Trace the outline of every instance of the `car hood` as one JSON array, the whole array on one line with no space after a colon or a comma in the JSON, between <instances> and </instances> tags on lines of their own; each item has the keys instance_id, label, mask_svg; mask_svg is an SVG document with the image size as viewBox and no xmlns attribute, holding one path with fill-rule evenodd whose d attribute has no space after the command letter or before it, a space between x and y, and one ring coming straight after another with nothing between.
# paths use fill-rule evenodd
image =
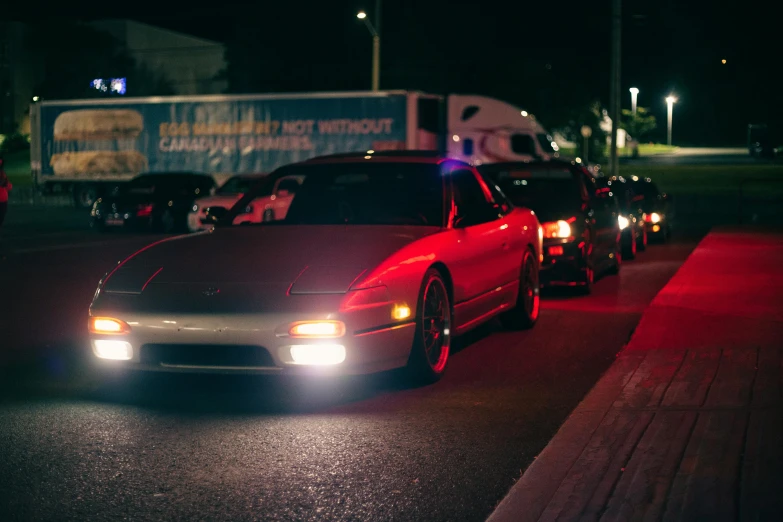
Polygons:
<instances>
[{"instance_id":1,"label":"car hood","mask_svg":"<svg viewBox=\"0 0 783 522\"><path fill-rule=\"evenodd\" d=\"M140 294L148 287L170 284L206 286L231 285L269 285L286 288L291 294L322 293L345 293L364 272L376 266L396 251L425 236L440 231L437 227L379 226L325 226L270 225L264 226L227 228L161 240L142 249L121 263L104 280L103 291L110 293Z\"/></svg>"}]
</instances>

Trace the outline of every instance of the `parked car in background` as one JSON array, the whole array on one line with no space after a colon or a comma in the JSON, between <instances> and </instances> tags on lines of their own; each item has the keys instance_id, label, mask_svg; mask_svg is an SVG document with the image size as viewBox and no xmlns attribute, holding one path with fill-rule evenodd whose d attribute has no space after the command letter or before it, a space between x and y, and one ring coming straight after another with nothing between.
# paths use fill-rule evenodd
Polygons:
<instances>
[{"instance_id":1,"label":"parked car in background","mask_svg":"<svg viewBox=\"0 0 783 522\"><path fill-rule=\"evenodd\" d=\"M282 177L267 185L263 188L253 191L255 197L243 208L241 213L236 219L238 224L243 223L247 224L274 221L283 219L287 216L288 209L303 180L302 176L292 175ZM216 213L213 209L212 214L219 219L224 213Z\"/></svg>"},{"instance_id":2,"label":"parked car in background","mask_svg":"<svg viewBox=\"0 0 783 522\"><path fill-rule=\"evenodd\" d=\"M211 176L192 173L148 173L140 175L120 187L115 195L99 198L93 205L91 212L91 227L101 231L116 228L140 228L169 233L185 231L187 226L187 216L195 201L205 195L213 194L216 189L215 181Z\"/></svg>"},{"instance_id":3,"label":"parked car in background","mask_svg":"<svg viewBox=\"0 0 783 522\"><path fill-rule=\"evenodd\" d=\"M371 373L402 367L417 381L434 382L445 372L453 338L497 316L511 329L533 328L539 315L539 258L541 246L539 223L529 209L516 208L471 166L436 154L388 153L331 156L280 168L245 195L213 230L161 240L129 257L101 281L89 310L89 336L96 359L128 369L187 372L333 375ZM304 180L283 219L233 227L245 208L271 185L284 178Z\"/></svg>"},{"instance_id":4,"label":"parked car in background","mask_svg":"<svg viewBox=\"0 0 783 522\"><path fill-rule=\"evenodd\" d=\"M617 200L618 210L618 220L621 230L622 257L626 260L633 260L639 251L645 251L647 243L647 233L644 219L645 215L639 205L634 202L634 194L630 183L620 176L597 177L597 184L601 190L608 191L610 196Z\"/></svg>"},{"instance_id":5,"label":"parked car in background","mask_svg":"<svg viewBox=\"0 0 783 522\"><path fill-rule=\"evenodd\" d=\"M514 205L523 206L533 210L542 224L544 252L541 274L541 285L557 285L578 286L589 294L597 274L608 273L618 273L621 266L619 212L615 201L605 193L598 192L595 177L579 163L555 160L546 162L488 164L480 167L482 173L493 180Z\"/></svg>"},{"instance_id":6,"label":"parked car in background","mask_svg":"<svg viewBox=\"0 0 783 522\"><path fill-rule=\"evenodd\" d=\"M198 199L194 203L188 215L188 229L193 232L214 226L216 219L216 215L220 215L229 209L251 188L263 178L264 174L244 174L231 177L213 195Z\"/></svg>"},{"instance_id":7,"label":"parked car in background","mask_svg":"<svg viewBox=\"0 0 783 522\"><path fill-rule=\"evenodd\" d=\"M672 203L672 197L668 194L661 192L655 183L648 177L641 178L633 175L630 182L634 193L634 198L644 213L647 234L650 241L665 242L669 239L674 218L674 209Z\"/></svg>"}]
</instances>

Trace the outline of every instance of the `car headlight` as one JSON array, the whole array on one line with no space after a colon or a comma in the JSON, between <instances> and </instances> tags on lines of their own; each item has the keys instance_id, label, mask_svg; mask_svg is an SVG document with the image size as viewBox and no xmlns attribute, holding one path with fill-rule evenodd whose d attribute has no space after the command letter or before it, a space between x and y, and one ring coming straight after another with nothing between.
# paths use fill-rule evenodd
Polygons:
<instances>
[{"instance_id":1,"label":"car headlight","mask_svg":"<svg viewBox=\"0 0 783 522\"><path fill-rule=\"evenodd\" d=\"M90 333L105 335L121 335L130 333L131 329L129 325L124 321L110 317L90 317L89 319L88 326Z\"/></svg>"},{"instance_id":2,"label":"car headlight","mask_svg":"<svg viewBox=\"0 0 783 522\"><path fill-rule=\"evenodd\" d=\"M292 337L303 338L335 338L345 336L345 325L342 321L327 320L322 321L304 321L292 324L289 328L288 335Z\"/></svg>"},{"instance_id":3,"label":"car headlight","mask_svg":"<svg viewBox=\"0 0 783 522\"><path fill-rule=\"evenodd\" d=\"M645 217L645 221L653 224L657 223L661 221L663 217L659 214L654 212L653 213L647 214Z\"/></svg>"},{"instance_id":4,"label":"car headlight","mask_svg":"<svg viewBox=\"0 0 783 522\"><path fill-rule=\"evenodd\" d=\"M563 220L559 220L555 222L547 222L542 224L543 234L543 238L567 238L571 236L571 227L567 221Z\"/></svg>"},{"instance_id":5,"label":"car headlight","mask_svg":"<svg viewBox=\"0 0 783 522\"><path fill-rule=\"evenodd\" d=\"M618 223L621 230L622 230L628 227L630 223L628 218L624 216L620 215L618 215Z\"/></svg>"}]
</instances>

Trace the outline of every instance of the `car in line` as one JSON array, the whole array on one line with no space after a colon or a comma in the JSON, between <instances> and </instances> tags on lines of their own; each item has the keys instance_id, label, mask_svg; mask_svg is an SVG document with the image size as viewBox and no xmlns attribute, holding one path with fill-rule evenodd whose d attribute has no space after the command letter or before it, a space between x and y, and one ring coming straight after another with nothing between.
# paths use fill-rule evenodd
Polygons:
<instances>
[{"instance_id":1,"label":"car in line","mask_svg":"<svg viewBox=\"0 0 783 522\"><path fill-rule=\"evenodd\" d=\"M273 186L265 185L264 193L258 193L251 203L244 207L241 213L241 222L256 223L284 218L292 200L302 181L301 177L295 176L288 176L275 181ZM190 231L204 230L213 227L233 206L244 194L243 192L238 194L225 194L221 196L217 195L204 201L198 201L194 204L188 219ZM249 188L237 187L230 190L237 190L242 189L246 192ZM256 182L262 178L258 175ZM255 185L251 183L250 188Z\"/></svg>"},{"instance_id":2,"label":"car in line","mask_svg":"<svg viewBox=\"0 0 783 522\"><path fill-rule=\"evenodd\" d=\"M661 191L655 182L648 177L633 176L630 181L635 195L634 198L645 215L646 229L649 241L662 243L668 241L671 234L674 217L673 199L671 195Z\"/></svg>"},{"instance_id":3,"label":"car in line","mask_svg":"<svg viewBox=\"0 0 783 522\"><path fill-rule=\"evenodd\" d=\"M150 172L138 176L120 187L116 194L97 199L93 205L90 215L90 226L100 232L112 229L143 229L169 233L186 231L188 213L196 200L206 195L214 194L216 187L214 179L208 175L187 172L173 173L160 173Z\"/></svg>"},{"instance_id":4,"label":"car in line","mask_svg":"<svg viewBox=\"0 0 783 522\"><path fill-rule=\"evenodd\" d=\"M446 369L454 337L496 317L511 329L533 328L539 316L539 276L542 230L533 211L515 206L471 165L432 153L402 151L335 155L281 167L244 195L213 229L154 242L118 263L100 282L88 312L89 339L95 357L110 365L152 371L281 374L362 374L401 368L416 382L435 382ZM279 180L291 176L303 179L284 217L255 223L242 220L246 207Z\"/></svg>"},{"instance_id":5,"label":"car in line","mask_svg":"<svg viewBox=\"0 0 783 522\"><path fill-rule=\"evenodd\" d=\"M645 221L645 214L638 204L634 204L634 194L630 184L621 176L613 176L607 177L603 176L596 178L597 186L616 200L618 211L618 220L621 231L621 247L623 260L632 260L636 258L637 253L645 250L647 245L647 231Z\"/></svg>"},{"instance_id":6,"label":"car in line","mask_svg":"<svg viewBox=\"0 0 783 522\"><path fill-rule=\"evenodd\" d=\"M208 195L195 201L188 215L188 230L194 232L211 228L216 222L215 215L225 213L253 186L263 178L265 174L240 174L230 178L216 190L215 195Z\"/></svg>"},{"instance_id":7,"label":"car in line","mask_svg":"<svg viewBox=\"0 0 783 522\"><path fill-rule=\"evenodd\" d=\"M542 223L543 237L543 259L540 278L542 286L567 286L578 287L583 293L590 293L596 278L606 273L617 274L621 266L620 228L618 218L618 210L612 198L597 189L595 177L583 166L575 161L551 160L545 161L486 164L479 167L481 172L496 183L502 192L516 205L532 209Z\"/></svg>"}]
</instances>

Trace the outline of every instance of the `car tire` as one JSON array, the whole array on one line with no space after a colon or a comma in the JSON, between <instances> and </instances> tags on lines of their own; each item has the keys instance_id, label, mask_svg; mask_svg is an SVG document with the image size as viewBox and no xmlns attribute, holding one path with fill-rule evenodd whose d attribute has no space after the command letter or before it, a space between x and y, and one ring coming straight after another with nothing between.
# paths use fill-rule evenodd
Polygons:
<instances>
[{"instance_id":1,"label":"car tire","mask_svg":"<svg viewBox=\"0 0 783 522\"><path fill-rule=\"evenodd\" d=\"M512 330L522 330L531 329L537 321L540 311L540 290L539 267L535 260L535 254L528 248L523 258L520 276L518 296L514 308L500 315L501 322L505 328Z\"/></svg>"},{"instance_id":2,"label":"car tire","mask_svg":"<svg viewBox=\"0 0 783 522\"><path fill-rule=\"evenodd\" d=\"M637 251L642 252L646 250L648 242L648 236L647 231L645 226L641 235L637 237Z\"/></svg>"},{"instance_id":3,"label":"car tire","mask_svg":"<svg viewBox=\"0 0 783 522\"><path fill-rule=\"evenodd\" d=\"M434 383L440 379L444 373L449 359L452 337L452 325L453 313L446 284L441 274L437 269L431 268L425 274L418 298L414 339L406 370L408 380L414 384L423 385Z\"/></svg>"},{"instance_id":4,"label":"car tire","mask_svg":"<svg viewBox=\"0 0 783 522\"><path fill-rule=\"evenodd\" d=\"M103 221L103 220L94 219L90 221L90 228L100 233L104 233L108 230Z\"/></svg>"},{"instance_id":5,"label":"car tire","mask_svg":"<svg viewBox=\"0 0 783 522\"><path fill-rule=\"evenodd\" d=\"M83 209L91 208L96 200L98 199L99 195L98 187L96 185L88 183L80 183L73 186L73 199L75 207Z\"/></svg>"},{"instance_id":6,"label":"car tire","mask_svg":"<svg viewBox=\"0 0 783 522\"><path fill-rule=\"evenodd\" d=\"M177 228L176 219L174 215L170 210L166 210L161 216L160 221L160 229L163 233L167 233L167 234L176 232Z\"/></svg>"},{"instance_id":7,"label":"car tire","mask_svg":"<svg viewBox=\"0 0 783 522\"><path fill-rule=\"evenodd\" d=\"M628 244L623 243L622 252L622 260L632 260L636 258L637 251L638 247L638 241L634 233Z\"/></svg>"},{"instance_id":8,"label":"car tire","mask_svg":"<svg viewBox=\"0 0 783 522\"><path fill-rule=\"evenodd\" d=\"M623 258L622 253L622 246L618 243L615 249L613 258L613 262L610 267L608 271L609 275L619 275L621 267Z\"/></svg>"},{"instance_id":9,"label":"car tire","mask_svg":"<svg viewBox=\"0 0 783 522\"><path fill-rule=\"evenodd\" d=\"M592 289L595 281L595 274L594 270L591 266L587 265L582 271L580 280L577 281L578 287L578 293L584 295L588 295L592 293Z\"/></svg>"}]
</instances>

